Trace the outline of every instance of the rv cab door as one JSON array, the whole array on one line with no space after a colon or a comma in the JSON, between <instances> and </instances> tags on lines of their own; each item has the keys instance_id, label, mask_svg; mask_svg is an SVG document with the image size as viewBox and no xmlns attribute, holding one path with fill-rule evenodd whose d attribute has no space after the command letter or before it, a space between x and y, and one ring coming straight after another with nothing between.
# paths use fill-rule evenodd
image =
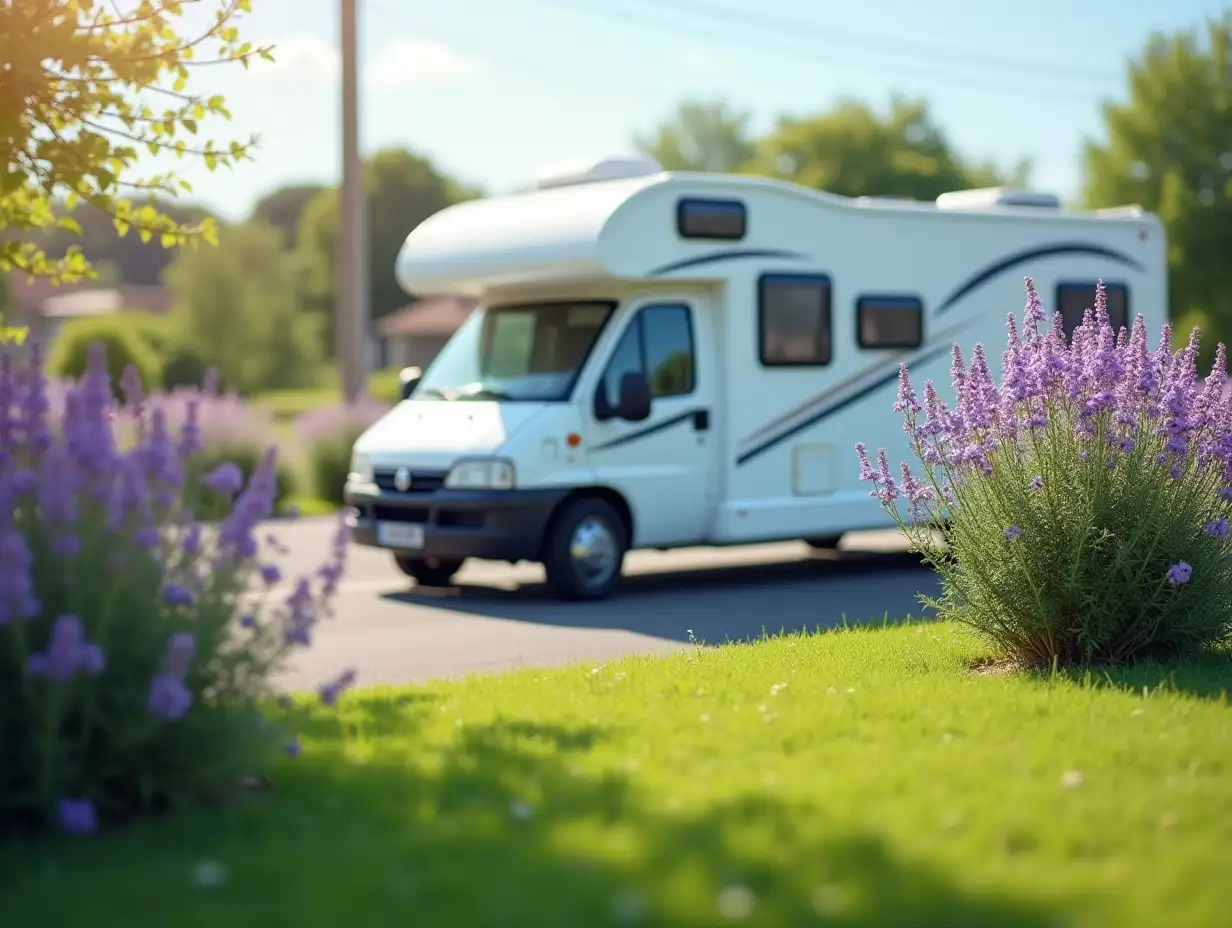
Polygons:
<instances>
[{"instance_id":1,"label":"rv cab door","mask_svg":"<svg viewBox=\"0 0 1232 928\"><path fill-rule=\"evenodd\" d=\"M714 407L716 392L715 352L711 318L695 298L655 298L636 304L618 318L622 326L601 372L588 413L584 447L598 483L621 492L634 514L634 547L680 546L708 540L716 498L718 453Z\"/></svg>"}]
</instances>

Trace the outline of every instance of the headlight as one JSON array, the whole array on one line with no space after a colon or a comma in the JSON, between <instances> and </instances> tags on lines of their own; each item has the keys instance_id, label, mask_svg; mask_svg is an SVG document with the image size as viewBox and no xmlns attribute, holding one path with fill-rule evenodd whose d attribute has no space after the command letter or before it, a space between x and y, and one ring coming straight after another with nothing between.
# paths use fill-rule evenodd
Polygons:
<instances>
[{"instance_id":1,"label":"headlight","mask_svg":"<svg viewBox=\"0 0 1232 928\"><path fill-rule=\"evenodd\" d=\"M371 461L367 456L359 454L352 454L348 477L348 482L355 483L371 483L374 479L373 469Z\"/></svg>"},{"instance_id":2,"label":"headlight","mask_svg":"<svg viewBox=\"0 0 1232 928\"><path fill-rule=\"evenodd\" d=\"M445 482L446 489L485 489L504 490L513 489L515 482L515 474L513 462L501 459L472 459L458 462L450 471Z\"/></svg>"}]
</instances>

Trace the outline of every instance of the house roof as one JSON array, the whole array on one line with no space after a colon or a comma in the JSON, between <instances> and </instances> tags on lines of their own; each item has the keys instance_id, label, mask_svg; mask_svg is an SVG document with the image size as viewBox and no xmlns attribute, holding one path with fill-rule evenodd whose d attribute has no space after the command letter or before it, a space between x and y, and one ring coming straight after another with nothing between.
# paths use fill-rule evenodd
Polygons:
<instances>
[{"instance_id":1,"label":"house roof","mask_svg":"<svg viewBox=\"0 0 1232 928\"><path fill-rule=\"evenodd\" d=\"M6 278L11 306L26 317L67 317L113 313L122 310L136 310L159 313L169 312L174 301L172 294L165 287L132 285L104 286L91 282L54 285L46 278L31 278L24 273L13 272Z\"/></svg>"},{"instance_id":2,"label":"house roof","mask_svg":"<svg viewBox=\"0 0 1232 928\"><path fill-rule=\"evenodd\" d=\"M433 296L420 299L408 306L385 316L376 322L377 333L382 337L448 337L457 330L477 305L477 301L467 298L443 296Z\"/></svg>"}]
</instances>

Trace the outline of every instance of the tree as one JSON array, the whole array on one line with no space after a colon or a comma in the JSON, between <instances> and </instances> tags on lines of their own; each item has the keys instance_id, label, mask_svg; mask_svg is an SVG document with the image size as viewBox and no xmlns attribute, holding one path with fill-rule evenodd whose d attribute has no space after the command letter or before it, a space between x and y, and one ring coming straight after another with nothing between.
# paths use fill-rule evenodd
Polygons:
<instances>
[{"instance_id":1,"label":"tree","mask_svg":"<svg viewBox=\"0 0 1232 928\"><path fill-rule=\"evenodd\" d=\"M92 0L25 0L0 4L0 99L0 153L0 231L0 273L15 269L64 281L90 273L87 259L74 248L59 260L51 259L29 234L55 226L78 231L76 219L53 210L54 199L63 195L70 210L83 200L110 217L121 235L132 229L145 241L156 239L165 247L214 239L214 222L181 223L148 201L139 205L130 194L174 196L190 187L174 173L128 178L143 153L202 158L210 169L246 158L256 140L219 145L196 137L209 116L229 116L221 97L192 94L188 88L192 67L222 62L249 63L253 56L270 57L268 47L256 48L240 40L235 21L249 11L251 0L214 0L218 8L200 33L188 38L176 31L182 17L199 5L176 0L139 0L123 13L118 5Z\"/></svg>"},{"instance_id":2,"label":"tree","mask_svg":"<svg viewBox=\"0 0 1232 928\"><path fill-rule=\"evenodd\" d=\"M1143 52L1128 64L1128 100L1104 104L1103 113L1107 142L1087 141L1084 152L1085 202L1093 208L1137 203L1160 217L1167 229L1170 314L1179 321L1177 335L1186 339L1191 325L1200 325L1214 338L1205 339L1204 354L1209 359L1216 341L1232 339L1232 214L1232 14L1206 22L1205 42L1193 31L1150 37Z\"/></svg>"},{"instance_id":3,"label":"tree","mask_svg":"<svg viewBox=\"0 0 1232 928\"><path fill-rule=\"evenodd\" d=\"M946 191L1005 183L1026 184L1029 166L1022 162L1007 176L1002 176L993 166L967 163L952 148L943 131L933 121L924 102L893 98L888 114L882 117L865 104L849 100L822 114L802 118L780 117L773 131L759 142L753 164L758 173L786 178L806 186L846 196L885 196L930 201Z\"/></svg>"},{"instance_id":4,"label":"tree","mask_svg":"<svg viewBox=\"0 0 1232 928\"><path fill-rule=\"evenodd\" d=\"M755 154L755 143L748 134L749 113L733 110L721 102L692 102L682 103L671 117L663 121L648 135L636 137L634 143L639 151L656 159L665 169L675 171L735 172L749 163Z\"/></svg>"},{"instance_id":5,"label":"tree","mask_svg":"<svg viewBox=\"0 0 1232 928\"><path fill-rule=\"evenodd\" d=\"M282 230L287 247L292 248L296 246L298 239L298 232L302 216L308 204L325 188L319 184L302 184L281 187L263 196L254 207L251 217Z\"/></svg>"},{"instance_id":6,"label":"tree","mask_svg":"<svg viewBox=\"0 0 1232 928\"><path fill-rule=\"evenodd\" d=\"M242 392L312 385L318 376L322 353L321 318L303 311L296 255L284 249L281 231L262 223L252 221L220 230L218 248L182 251L165 276L176 298L172 319L176 335L207 362L217 366L223 383Z\"/></svg>"},{"instance_id":7,"label":"tree","mask_svg":"<svg viewBox=\"0 0 1232 928\"><path fill-rule=\"evenodd\" d=\"M428 159L405 150L391 149L376 153L364 165L368 223L368 251L370 258L370 304L373 318L379 318L406 305L410 298L401 289L394 276L396 258L407 235L429 216L452 204L472 198L477 194L437 170ZM305 209L299 233L299 246L303 256L307 287L314 307L326 313L332 321L335 271L335 246L338 224L338 195L334 188L320 193ZM332 324L327 337L333 339Z\"/></svg>"}]
</instances>

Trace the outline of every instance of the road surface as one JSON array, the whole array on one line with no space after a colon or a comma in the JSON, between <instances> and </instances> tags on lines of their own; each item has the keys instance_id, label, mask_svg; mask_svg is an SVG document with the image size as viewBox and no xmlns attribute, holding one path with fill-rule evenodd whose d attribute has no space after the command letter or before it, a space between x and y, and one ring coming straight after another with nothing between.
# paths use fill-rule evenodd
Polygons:
<instances>
[{"instance_id":1,"label":"road surface","mask_svg":"<svg viewBox=\"0 0 1232 928\"><path fill-rule=\"evenodd\" d=\"M690 635L707 644L783 631L833 626L837 624L922 614L916 594L937 592L934 575L903 550L903 540L897 531L848 536L842 553L815 553L802 543L668 552L631 552L626 561L624 586L615 598L597 603L567 604L549 598L539 566L468 562L448 591L417 588L396 570L388 553L352 545L348 569L335 602L336 616L319 625L312 648L300 655L281 683L292 689L309 689L347 667L355 667L363 684L393 683L527 666L551 666L582 660L604 660L635 653L664 653L689 646ZM326 557L335 521L325 517L269 526L291 550L281 563L288 579L316 568Z\"/></svg>"}]
</instances>

